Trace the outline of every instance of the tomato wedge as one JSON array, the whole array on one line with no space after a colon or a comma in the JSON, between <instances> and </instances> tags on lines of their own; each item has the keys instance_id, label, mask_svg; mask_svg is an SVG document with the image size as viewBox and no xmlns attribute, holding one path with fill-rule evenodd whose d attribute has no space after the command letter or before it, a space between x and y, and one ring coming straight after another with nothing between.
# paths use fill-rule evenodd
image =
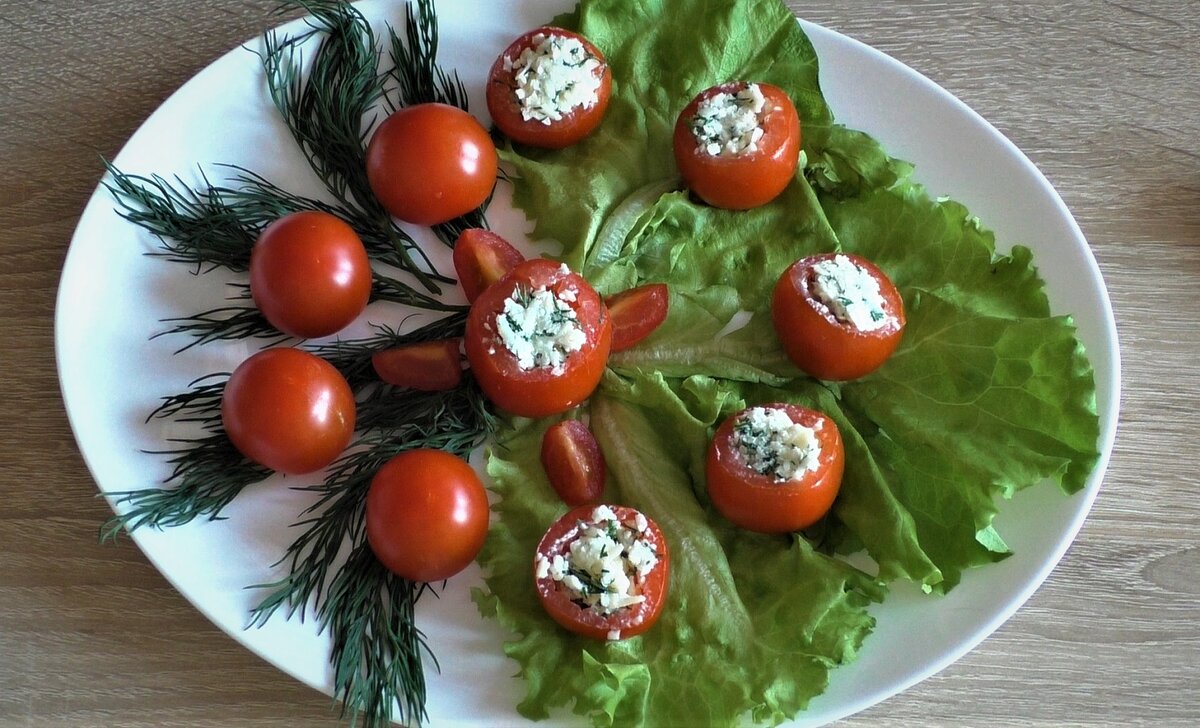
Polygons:
<instances>
[{"instance_id":1,"label":"tomato wedge","mask_svg":"<svg viewBox=\"0 0 1200 728\"><path fill-rule=\"evenodd\" d=\"M389 384L424 391L443 391L453 389L462 382L461 350L461 339L452 339L426 342L396 347L372 354L372 365L380 379Z\"/></svg>"},{"instance_id":2,"label":"tomato wedge","mask_svg":"<svg viewBox=\"0 0 1200 728\"><path fill-rule=\"evenodd\" d=\"M840 253L807 257L791 265L780 278L773 293L772 315L775 328L785 352L798 367L810 375L823 380L845 381L865 376L879 367L891 356L901 340L906 321L901 295L886 274L872 262L860 256Z\"/></svg>"},{"instance_id":3,"label":"tomato wedge","mask_svg":"<svg viewBox=\"0 0 1200 728\"><path fill-rule=\"evenodd\" d=\"M708 452L706 478L709 496L717 510L734 524L753 531L768 533L782 533L806 528L819 520L828 512L839 490L844 469L844 447L837 425L823 413L793 404L777 403L748 408L728 418L717 430Z\"/></svg>"},{"instance_id":4,"label":"tomato wedge","mask_svg":"<svg viewBox=\"0 0 1200 728\"><path fill-rule=\"evenodd\" d=\"M525 260L524 256L500 235L482 228L470 228L462 232L455 242L452 258L457 277L469 303L473 303L482 291L499 280L514 267Z\"/></svg>"},{"instance_id":5,"label":"tomato wedge","mask_svg":"<svg viewBox=\"0 0 1200 728\"><path fill-rule=\"evenodd\" d=\"M666 602L669 583L670 558L665 537L653 521L634 509L622 506L584 505L569 511L549 528L538 545L534 560L534 580L539 599L550 617L566 629L589 638L612 641L636 636L650 629L659 617Z\"/></svg>"},{"instance_id":6,"label":"tomato wedge","mask_svg":"<svg viewBox=\"0 0 1200 728\"><path fill-rule=\"evenodd\" d=\"M629 289L605 299L613 322L613 336L612 351L617 352L631 348L646 338L665 321L668 313L669 292L666 284L656 283Z\"/></svg>"},{"instance_id":7,"label":"tomato wedge","mask_svg":"<svg viewBox=\"0 0 1200 728\"><path fill-rule=\"evenodd\" d=\"M598 443L587 425L577 420L564 420L551 426L543 436L540 458L552 486L566 505L574 507L598 501L602 495L605 483L606 465Z\"/></svg>"},{"instance_id":8,"label":"tomato wedge","mask_svg":"<svg viewBox=\"0 0 1200 728\"><path fill-rule=\"evenodd\" d=\"M601 298L585 279L557 262L535 258L517 265L501 280L484 291L473 304L466 323L465 351L474 375L485 395L498 407L520 417L542 417L561 413L585 400L595 390L606 367L612 336L611 318Z\"/></svg>"}]
</instances>

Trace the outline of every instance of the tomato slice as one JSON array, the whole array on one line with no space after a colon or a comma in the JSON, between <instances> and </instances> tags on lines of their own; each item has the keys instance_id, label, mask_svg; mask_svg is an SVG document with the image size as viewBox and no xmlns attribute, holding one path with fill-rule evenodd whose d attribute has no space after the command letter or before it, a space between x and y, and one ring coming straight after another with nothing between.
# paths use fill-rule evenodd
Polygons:
<instances>
[{"instance_id":1,"label":"tomato slice","mask_svg":"<svg viewBox=\"0 0 1200 728\"><path fill-rule=\"evenodd\" d=\"M586 424L577 420L566 420L553 424L543 436L540 458L552 487L566 504L573 507L598 501L602 495L605 483L606 465L598 442Z\"/></svg>"},{"instance_id":2,"label":"tomato slice","mask_svg":"<svg viewBox=\"0 0 1200 728\"><path fill-rule=\"evenodd\" d=\"M839 491L844 469L844 449L839 430L832 419L820 412L792 404L777 403L748 408L725 420L717 430L708 452L706 474L708 492L715 508L734 524L753 531L768 533L782 533L806 528L821 519L829 510ZM819 449L811 459L797 457L796 451L787 448L771 453L765 440L779 441L780 435L766 435L769 425L762 424L777 411L787 416L785 422L806 428ZM792 478L780 480L771 469L775 462L811 462L811 469L800 467ZM748 458L747 453L757 457L756 453L762 453L761 461ZM755 416L754 410L762 410L766 415Z\"/></svg>"},{"instance_id":3,"label":"tomato slice","mask_svg":"<svg viewBox=\"0 0 1200 728\"><path fill-rule=\"evenodd\" d=\"M749 209L770 202L785 189L793 177L798 164L801 136L799 117L791 100L781 88L766 83L733 82L712 87L700 93L687 105L679 116L674 130L673 143L675 158L685 182L696 195L710 205L728 209ZM709 112L708 105L744 93L748 94L756 87L762 95L762 108L757 114L757 123L763 134L753 144L738 151L726 150L713 155L694 130L701 111ZM732 145L737 148L746 140L739 135ZM718 141L713 149L724 148ZM706 141L715 137L705 136Z\"/></svg>"},{"instance_id":4,"label":"tomato slice","mask_svg":"<svg viewBox=\"0 0 1200 728\"><path fill-rule=\"evenodd\" d=\"M490 68L486 90L486 103L494 123L510 139L519 143L545 148L562 148L576 143L591 133L602 121L611 95L612 75L603 54L583 36L565 29L546 26L526 32L506 48ZM568 96L566 109L556 103L543 104L537 83L522 82L521 78L549 76L567 74L562 94ZM556 69L554 59L563 59Z\"/></svg>"},{"instance_id":5,"label":"tomato slice","mask_svg":"<svg viewBox=\"0 0 1200 728\"><path fill-rule=\"evenodd\" d=\"M666 540L658 526L650 519L634 509L621 506L600 506L584 505L569 511L549 528L539 543L534 560L534 580L539 599L547 612L558 624L582 636L609 641L629 638L643 633L652 627L659 617L665 604L669 585L670 560ZM604 541L589 537L598 530L618 535L613 541L619 554L609 564L621 564L628 586L601 574L597 563L586 558L572 558L572 545L586 553L585 542L589 540L593 546ZM587 583L611 589L615 595L586 597L569 586L569 577L562 578L561 569L554 568L556 558ZM638 570L633 560L623 557L630 552L625 541L642 542L637 549L648 548L655 558L645 574ZM626 606L604 605L603 599L621 599L623 590L637 601ZM611 542L603 553L611 553L613 549ZM615 520L607 520L605 512L612 515ZM590 604L588 600L601 600L599 604Z\"/></svg>"},{"instance_id":6,"label":"tomato slice","mask_svg":"<svg viewBox=\"0 0 1200 728\"><path fill-rule=\"evenodd\" d=\"M457 276L469 303L473 303L482 291L499 280L510 270L526 258L500 235L482 228L469 228L461 233L455 243L453 251L453 263Z\"/></svg>"},{"instance_id":7,"label":"tomato slice","mask_svg":"<svg viewBox=\"0 0 1200 728\"><path fill-rule=\"evenodd\" d=\"M800 369L819 379L841 381L862 377L880 367L892 354L901 340L906 322L903 301L898 291L887 275L872 262L860 256L840 253L813 256L796 261L781 276L773 292L772 315L775 329L787 355ZM848 263L875 281L879 297L853 295L856 301L881 317L867 329L862 328L844 310L840 316L822 297L821 290L828 288L817 283L824 265L838 260L843 259L841 270ZM852 285L850 291L861 289Z\"/></svg>"},{"instance_id":8,"label":"tomato slice","mask_svg":"<svg viewBox=\"0 0 1200 728\"><path fill-rule=\"evenodd\" d=\"M612 339L612 321L602 300L586 280L559 263L542 258L521 262L501 280L481 293L473 304L466 323L465 351L473 373L485 395L498 407L518 416L541 417L561 413L585 400L595 390L606 367Z\"/></svg>"},{"instance_id":9,"label":"tomato slice","mask_svg":"<svg viewBox=\"0 0 1200 728\"><path fill-rule=\"evenodd\" d=\"M605 299L613 322L613 336L612 351L617 352L631 348L646 338L665 321L668 313L669 292L665 284L658 283L645 285L624 291Z\"/></svg>"},{"instance_id":10,"label":"tomato slice","mask_svg":"<svg viewBox=\"0 0 1200 728\"><path fill-rule=\"evenodd\" d=\"M372 354L372 364L378 376L388 384L423 391L443 391L453 389L462 382L461 350L461 339L452 339L426 342L396 347Z\"/></svg>"}]
</instances>

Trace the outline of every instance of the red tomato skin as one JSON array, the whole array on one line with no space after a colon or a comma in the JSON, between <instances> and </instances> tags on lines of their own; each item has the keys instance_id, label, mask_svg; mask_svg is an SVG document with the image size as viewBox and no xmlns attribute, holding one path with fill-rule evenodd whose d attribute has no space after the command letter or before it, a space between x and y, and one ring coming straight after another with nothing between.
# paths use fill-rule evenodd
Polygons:
<instances>
[{"instance_id":1,"label":"red tomato skin","mask_svg":"<svg viewBox=\"0 0 1200 728\"><path fill-rule=\"evenodd\" d=\"M392 457L374 476L368 490L365 513L367 541L382 564L400 576L413 582L435 582L447 579L465 569L478 554L485 540L488 528L489 506L485 488L473 468L463 460L447 452L431 449L414 449Z\"/></svg>"},{"instance_id":2,"label":"red tomato skin","mask_svg":"<svg viewBox=\"0 0 1200 728\"><path fill-rule=\"evenodd\" d=\"M733 443L733 427L745 410L727 418L717 430L709 449L706 466L706 479L709 495L715 508L727 519L742 528L763 533L785 533L806 528L817 522L829 511L839 491L844 469L844 445L839 431L834 421L822 413L796 405L777 403L760 405L765 408L780 408L786 411L793 422L814 428L819 423L818 437L821 447L818 469L795 482L779 483L769 476L760 474L745 464Z\"/></svg>"},{"instance_id":3,"label":"red tomato skin","mask_svg":"<svg viewBox=\"0 0 1200 728\"><path fill-rule=\"evenodd\" d=\"M460 349L462 340L456 338L401 346L377 352L372 355L372 365L380 379L389 384L421 391L447 391L455 388L462 382L462 371Z\"/></svg>"},{"instance_id":4,"label":"red tomato skin","mask_svg":"<svg viewBox=\"0 0 1200 728\"><path fill-rule=\"evenodd\" d=\"M542 465L553 488L566 505L573 507L597 502L603 494L607 470L605 461L598 442L586 424L577 420L563 420L551 426L544 434L540 454Z\"/></svg>"},{"instance_id":5,"label":"red tomato skin","mask_svg":"<svg viewBox=\"0 0 1200 728\"><path fill-rule=\"evenodd\" d=\"M438 103L425 103L402 108L388 116L375 132L368 146L366 158L368 180L372 190L383 206L391 215L405 222L423 225L435 225L468 213L481 205L490 194L495 182L498 168L498 156L490 136L474 117L457 107Z\"/></svg>"},{"instance_id":6,"label":"red tomato skin","mask_svg":"<svg viewBox=\"0 0 1200 728\"><path fill-rule=\"evenodd\" d=\"M314 210L292 213L275 220L262 230L251 252L250 271L250 289L253 300L270 324L284 333L301 338L315 338L334 334L353 322L367 306L371 294L372 272L367 252L357 233L347 224L332 214Z\"/></svg>"},{"instance_id":7,"label":"red tomato skin","mask_svg":"<svg viewBox=\"0 0 1200 728\"><path fill-rule=\"evenodd\" d=\"M669 298L668 288L664 283L645 285L624 291L606 299L606 303L613 321L613 335L612 352L618 352L631 348L646 338L664 322L668 314Z\"/></svg>"},{"instance_id":8,"label":"red tomato skin","mask_svg":"<svg viewBox=\"0 0 1200 728\"><path fill-rule=\"evenodd\" d=\"M901 340L906 322L902 297L888 276L871 261L853 254L842 254L866 270L878 281L885 304L885 312L894 318L895 324L873 331L861 331L851 324L838 321L810 290L812 268L819 262L832 258L836 254L823 254L802 259L794 263L782 274L773 292L772 317L777 334L788 357L802 370L816 378L829 381L845 381L859 378L876 370L891 356Z\"/></svg>"},{"instance_id":9,"label":"red tomato skin","mask_svg":"<svg viewBox=\"0 0 1200 728\"><path fill-rule=\"evenodd\" d=\"M510 270L526 259L521 253L500 235L482 228L470 228L462 232L455 242L452 259L457 277L469 304L473 303L482 291L499 280Z\"/></svg>"},{"instance_id":10,"label":"red tomato skin","mask_svg":"<svg viewBox=\"0 0 1200 728\"><path fill-rule=\"evenodd\" d=\"M750 85L746 82L733 82L712 87L700 93L686 106L679 116L674 130L673 145L677 165L686 184L702 200L715 207L734 210L750 209L770 202L784 190L793 178L798 162L801 139L800 121L794 105L784 90L769 84L757 83L768 103L765 119L761 123L764 133L756 151L729 157L709 155L698 148L690 123L702 101L721 92L735 93Z\"/></svg>"},{"instance_id":11,"label":"red tomato skin","mask_svg":"<svg viewBox=\"0 0 1200 728\"><path fill-rule=\"evenodd\" d=\"M595 505L585 505L573 509L552 524L538 545L534 561L534 580L539 599L550 617L561 626L584 637L608 641L609 632L620 631L620 640L636 636L648 631L659 618L666 603L669 588L670 556L666 539L657 524L647 516L650 532L643 536L658 555L659 561L655 568L647 574L641 592L647 598L644 602L606 616L592 609L585 609L572 602L565 591L559 589L552 578L536 578L537 554L548 558L556 554L566 554L576 534L577 521L589 521ZM638 512L634 508L610 505L623 524L630 525Z\"/></svg>"},{"instance_id":12,"label":"red tomato skin","mask_svg":"<svg viewBox=\"0 0 1200 728\"><path fill-rule=\"evenodd\" d=\"M584 278L573 272L564 272L559 263L545 259L532 259L519 264L500 281L483 292L472 306L466 325L465 351L473 373L485 395L498 407L512 414L527 417L543 417L562 413L587 399L596 388L606 367L612 339L611 319L601 298ZM518 286L529 289L545 287L555 291L571 288L576 291L576 301L571 303L586 337L583 347L568 358L560 375L547 368L520 370L515 357L509 352L496 332L495 319L504 302Z\"/></svg>"},{"instance_id":13,"label":"red tomato skin","mask_svg":"<svg viewBox=\"0 0 1200 728\"><path fill-rule=\"evenodd\" d=\"M310 473L324 468L346 449L353 434L356 410L353 392L343 376L331 364L312 354L294 348L273 348L256 353L237 367L225 387L221 403L222 422L229 439L245 457L270 469L293 475Z\"/></svg>"},{"instance_id":14,"label":"red tomato skin","mask_svg":"<svg viewBox=\"0 0 1200 728\"><path fill-rule=\"evenodd\" d=\"M565 29L549 26L544 26L527 32L512 42L494 62L489 72L485 96L489 113L497 127L512 141L541 148L558 149L573 145L589 135L603 120L612 91L612 75L604 56L593 44L581 35ZM516 60L524 49L535 47L533 39L538 34L574 38L580 41L586 51L600 61L601 84L597 91L597 100L591 107L579 108L548 125L536 119L524 120L518 98L514 94L515 83L513 70L505 70L505 59Z\"/></svg>"}]
</instances>

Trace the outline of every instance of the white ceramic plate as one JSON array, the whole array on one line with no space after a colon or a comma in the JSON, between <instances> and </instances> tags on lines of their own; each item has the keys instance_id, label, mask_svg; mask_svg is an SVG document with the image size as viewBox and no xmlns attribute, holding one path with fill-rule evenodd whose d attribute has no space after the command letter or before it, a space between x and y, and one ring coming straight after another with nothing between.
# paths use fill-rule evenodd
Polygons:
<instances>
[{"instance_id":1,"label":"white ceramic plate","mask_svg":"<svg viewBox=\"0 0 1200 728\"><path fill-rule=\"evenodd\" d=\"M796 723L817 725L861 710L942 669L991 633L1029 597L1061 557L1087 514L1106 467L1117 422L1119 363L1114 321L1103 282L1086 241L1058 195L1024 155L978 115L926 78L877 51L824 28L805 24L821 58L823 88L838 120L876 135L894 155L915 162L918 177L934 192L961 199L995 231L1002 249L1019 242L1033 248L1056 312L1073 314L1096 371L1103 455L1084 492L1068 498L1049 485L1028 490L1003 508L996 525L1016 553L1010 560L967 573L961 585L945 598L930 598L900 586L874 611L879 623L857 662L833 673L831 686ZM117 216L110 195L98 188L81 218L64 267L56 311L56 347L63 396L80 450L104 493L155 486L169 473L163 458L147 454L181 431L169 423L143 421L161 397L184 391L195 376L232 370L256 344L207 345L172 355L186 341L169 337L150 340L163 318L194 313L217 305L226 292L222 275L196 277L184 266L148 257L157 242ZM140 530L133 539L174 586L213 622L256 653L308 685L330 693L327 635L317 635L314 621L274 619L260 630L242 628L259 595L244 588L280 577L272 565L296 535L290 525L309 499L275 479L244 491L218 522L200 522L162 532ZM209 66L167 100L135 134L114 162L126 172L175 176L196 185L198 164L235 162L308 195L322 192L266 99L256 56L239 47ZM481 580L474 566L452 580L441 600L423 599L418 620L436 650L443 672L430 676L429 709L433 725L493 725L525 722L513 709L524 689L500 649L506 636L495 623L479 617L467 594ZM491 61L511 38L569 7L569 2L474 3L469 0L440 1L442 65L459 70L477 114L483 113L482 82ZM488 217L507 236L521 238L527 223L500 198ZM361 7L370 17L403 27L402 3L369 3Z\"/></svg>"}]
</instances>

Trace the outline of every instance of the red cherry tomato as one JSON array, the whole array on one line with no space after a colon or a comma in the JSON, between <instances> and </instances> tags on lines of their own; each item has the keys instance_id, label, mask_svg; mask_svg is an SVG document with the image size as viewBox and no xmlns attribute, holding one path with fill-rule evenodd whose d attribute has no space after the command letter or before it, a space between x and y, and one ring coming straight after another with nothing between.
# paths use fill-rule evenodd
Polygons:
<instances>
[{"instance_id":1,"label":"red cherry tomato","mask_svg":"<svg viewBox=\"0 0 1200 728\"><path fill-rule=\"evenodd\" d=\"M570 545L581 536L581 523L591 522L596 506L584 505L569 511L549 528L538 545L534 561L535 586L540 600L547 613L560 625L582 636L600 640L624 639L641 634L651 628L660 616L666 601L669 582L670 559L666 540L656 523L644 516L646 529L638 534L658 556L657 564L639 581L633 578L636 592L645 598L640 603L620 608L608 614L594 607L581 605L564 585L550 576L539 576L541 560L551 561L557 555L566 558L570 552ZM635 509L621 506L609 506L624 527L635 530L639 514Z\"/></svg>"},{"instance_id":2,"label":"red cherry tomato","mask_svg":"<svg viewBox=\"0 0 1200 728\"><path fill-rule=\"evenodd\" d=\"M717 430L708 452L706 478L709 495L716 509L734 524L756 532L773 533L795 531L812 525L827 513L839 490L844 468L844 449L839 431L834 421L822 413L792 404L761 404L764 409L782 409L793 423L814 429L820 448L816 469L804 473L797 479L778 481L771 473L763 474L753 468L739 450L736 430L753 408L748 408L727 419Z\"/></svg>"},{"instance_id":3,"label":"red cherry tomato","mask_svg":"<svg viewBox=\"0 0 1200 728\"><path fill-rule=\"evenodd\" d=\"M697 196L712 206L729 209L749 209L770 202L785 189L794 175L798 162L801 135L798 114L787 93L774 85L756 83L765 99L764 109L758 115L763 135L756 143L756 149L733 153L710 154L701 147L693 130L693 123L702 102L723 93L734 95L750 86L746 81L718 85L703 91L686 106L678 118L674 131L673 144L676 161L686 183Z\"/></svg>"},{"instance_id":4,"label":"red cherry tomato","mask_svg":"<svg viewBox=\"0 0 1200 728\"><path fill-rule=\"evenodd\" d=\"M355 320L366 307L371 293L372 273L368 256L359 236L350 226L334 215L320 211L301 211L281 217L264 228L252 249L250 265L250 291L256 305L271 324L284 333L303 338L323 337L337 332Z\"/></svg>"},{"instance_id":5,"label":"red cherry tomato","mask_svg":"<svg viewBox=\"0 0 1200 728\"><path fill-rule=\"evenodd\" d=\"M447 452L430 449L415 449L391 458L375 475L368 490L365 510L366 532L369 544L381 563L399 576L414 582L434 582L444 580L458 573L473 561L483 545L488 530L489 506L485 488L475 471L463 460Z\"/></svg>"},{"instance_id":6,"label":"red cherry tomato","mask_svg":"<svg viewBox=\"0 0 1200 728\"><path fill-rule=\"evenodd\" d=\"M864 376L881 366L891 355L901 340L906 321L902 298L893 283L876 265L860 256L846 254L826 254L801 259L789 267L780 278L774 290L772 308L774 326L785 351L796 365L810 375L820 379L844 381ZM853 322L840 320L814 291L815 274L814 265L833 259L837 255L843 255L876 280L883 303L882 310L886 322L882 327L872 330L861 330Z\"/></svg>"},{"instance_id":7,"label":"red cherry tomato","mask_svg":"<svg viewBox=\"0 0 1200 728\"><path fill-rule=\"evenodd\" d=\"M590 134L602 121L611 95L612 81L609 67L602 53L582 35L560 28L542 27L529 31L512 42L497 59L490 70L486 90L486 104L496 126L511 140L532 146L556 149L572 145ZM599 80L594 99L585 95L582 103L573 107L556 119L547 117L518 96L517 68L513 66L526 48L535 51L546 37L576 40L581 44L585 56L598 62L591 75Z\"/></svg>"},{"instance_id":8,"label":"red cherry tomato","mask_svg":"<svg viewBox=\"0 0 1200 728\"><path fill-rule=\"evenodd\" d=\"M465 214L480 206L490 194L496 180L498 158L493 142L485 129L467 112L447 104L427 103L403 108L390 115L375 132L368 146L366 157L368 180L372 190L388 212L403 221L424 225L438 224Z\"/></svg>"},{"instance_id":9,"label":"red cherry tomato","mask_svg":"<svg viewBox=\"0 0 1200 728\"><path fill-rule=\"evenodd\" d=\"M647 337L665 321L668 313L669 292L666 285L660 283L646 285L627 290L610 297L606 301L613 323L613 336L612 351L617 352L631 348Z\"/></svg>"},{"instance_id":10,"label":"red cherry tomato","mask_svg":"<svg viewBox=\"0 0 1200 728\"><path fill-rule=\"evenodd\" d=\"M320 357L294 348L276 348L262 351L252 356L237 367L225 386L221 406L223 427L234 446L247 458L271 469L289 474L309 473L327 467L347 446L354 431L356 408L352 390L338 370Z\"/></svg>"},{"instance_id":11,"label":"red cherry tomato","mask_svg":"<svg viewBox=\"0 0 1200 728\"><path fill-rule=\"evenodd\" d=\"M444 391L453 389L461 383L462 371L460 349L462 339L450 339L399 346L372 354L372 365L380 379L389 384L424 391Z\"/></svg>"},{"instance_id":12,"label":"red cherry tomato","mask_svg":"<svg viewBox=\"0 0 1200 728\"><path fill-rule=\"evenodd\" d=\"M502 278L505 274L519 263L525 260L524 256L501 236L488 230L479 228L470 228L462 232L455 242L452 259L456 274L469 303L473 303L482 291Z\"/></svg>"},{"instance_id":13,"label":"red cherry tomato","mask_svg":"<svg viewBox=\"0 0 1200 728\"><path fill-rule=\"evenodd\" d=\"M606 474L606 464L598 443L587 425L577 420L564 420L550 427L543 436L540 458L551 485L566 505L573 507L598 501L603 493Z\"/></svg>"},{"instance_id":14,"label":"red cherry tomato","mask_svg":"<svg viewBox=\"0 0 1200 728\"><path fill-rule=\"evenodd\" d=\"M473 304L466 323L465 350L472 372L486 396L498 407L518 416L541 417L561 413L587 399L597 386L606 366L612 338L611 320L601 298L585 279L556 262L544 259L532 259L517 265L501 280L484 291ZM581 348L566 355L561 365L522 367L519 358L506 344L500 332L500 321L508 299L527 297L543 289L562 299L572 312L583 335Z\"/></svg>"}]
</instances>

